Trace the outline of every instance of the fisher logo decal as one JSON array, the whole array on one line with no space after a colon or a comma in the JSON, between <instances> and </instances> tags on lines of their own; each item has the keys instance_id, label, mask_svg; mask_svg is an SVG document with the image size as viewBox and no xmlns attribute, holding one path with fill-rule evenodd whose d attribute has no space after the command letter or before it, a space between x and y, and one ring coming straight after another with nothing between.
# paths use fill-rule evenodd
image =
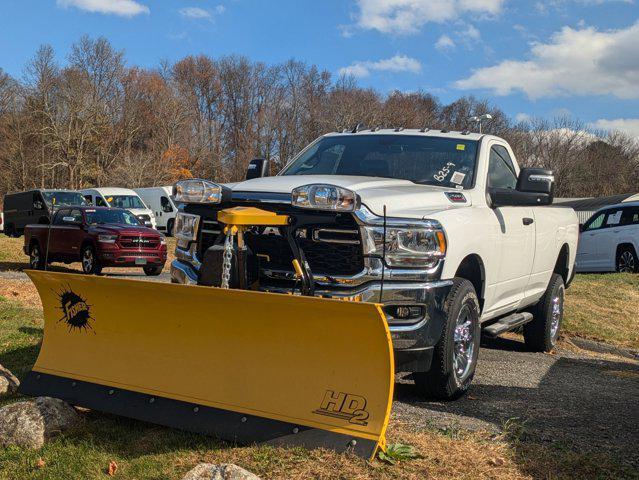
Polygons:
<instances>
[{"instance_id":1,"label":"fisher logo decal","mask_svg":"<svg viewBox=\"0 0 639 480\"><path fill-rule=\"evenodd\" d=\"M313 411L313 413L343 419L351 423L364 426L368 424L369 413L366 409L367 402L365 398L361 396L342 392L336 392L332 390L326 390L319 409Z\"/></svg>"},{"instance_id":2,"label":"fisher logo decal","mask_svg":"<svg viewBox=\"0 0 639 480\"><path fill-rule=\"evenodd\" d=\"M86 300L67 287L66 289L61 292L57 293L61 306L59 307L63 314L59 321L65 323L69 327L69 331L76 330L93 330L91 326L91 321L94 320L91 316L90 307Z\"/></svg>"}]
</instances>

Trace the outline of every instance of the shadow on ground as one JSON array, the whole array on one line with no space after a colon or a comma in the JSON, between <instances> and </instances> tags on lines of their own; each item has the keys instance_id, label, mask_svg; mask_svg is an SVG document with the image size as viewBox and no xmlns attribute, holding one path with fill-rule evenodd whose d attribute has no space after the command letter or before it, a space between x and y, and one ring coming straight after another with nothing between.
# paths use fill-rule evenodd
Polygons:
<instances>
[{"instance_id":1,"label":"shadow on ground","mask_svg":"<svg viewBox=\"0 0 639 480\"><path fill-rule=\"evenodd\" d=\"M495 431L514 430L518 439L565 446L577 451L605 452L634 465L639 464L639 364L579 355L560 350L555 354L544 354L527 352L522 342L499 338L483 342L473 387L467 396L453 402L424 401L417 396L411 382L404 379L395 385L395 416L402 418L441 428L485 429Z\"/></svg>"}]
</instances>

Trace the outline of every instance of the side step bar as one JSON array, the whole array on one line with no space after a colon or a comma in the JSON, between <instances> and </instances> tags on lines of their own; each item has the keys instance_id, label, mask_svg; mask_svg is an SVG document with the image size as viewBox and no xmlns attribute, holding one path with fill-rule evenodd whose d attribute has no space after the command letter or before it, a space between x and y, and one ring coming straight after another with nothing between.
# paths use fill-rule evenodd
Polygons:
<instances>
[{"instance_id":1,"label":"side step bar","mask_svg":"<svg viewBox=\"0 0 639 480\"><path fill-rule=\"evenodd\" d=\"M519 313L514 313L500 319L496 322L484 328L483 330L489 337L496 337L508 331L512 330L533 320L533 315L528 312L521 312Z\"/></svg>"}]
</instances>

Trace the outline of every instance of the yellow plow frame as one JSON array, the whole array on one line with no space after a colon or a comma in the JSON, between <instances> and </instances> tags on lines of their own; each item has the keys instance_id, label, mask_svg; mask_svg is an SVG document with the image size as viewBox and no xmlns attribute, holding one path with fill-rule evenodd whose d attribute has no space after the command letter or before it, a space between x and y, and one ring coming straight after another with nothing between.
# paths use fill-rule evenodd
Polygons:
<instances>
[{"instance_id":1,"label":"yellow plow frame","mask_svg":"<svg viewBox=\"0 0 639 480\"><path fill-rule=\"evenodd\" d=\"M233 290L47 272L28 271L43 301L45 323L43 344L35 366L22 383L23 394L55 396L76 405L164 425L217 436L222 439L243 444L262 443L332 448L341 451L350 449L362 457L372 457L383 442L391 408L394 373L392 343L380 305L239 290Z\"/></svg>"}]
</instances>

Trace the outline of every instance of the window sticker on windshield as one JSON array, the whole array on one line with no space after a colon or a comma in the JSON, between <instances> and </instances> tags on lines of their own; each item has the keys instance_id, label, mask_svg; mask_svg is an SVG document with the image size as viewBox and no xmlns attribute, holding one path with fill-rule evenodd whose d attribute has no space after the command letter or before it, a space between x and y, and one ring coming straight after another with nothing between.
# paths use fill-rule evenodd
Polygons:
<instances>
[{"instance_id":1,"label":"window sticker on windshield","mask_svg":"<svg viewBox=\"0 0 639 480\"><path fill-rule=\"evenodd\" d=\"M434 175L433 176L434 179L439 182L443 182L447 177L450 171L450 168L455 166L455 164L451 162L447 162L447 164Z\"/></svg>"},{"instance_id":2,"label":"window sticker on windshield","mask_svg":"<svg viewBox=\"0 0 639 480\"><path fill-rule=\"evenodd\" d=\"M455 171L452 176L450 181L452 182L450 183L458 184L458 185L463 183L465 176L465 174L461 172Z\"/></svg>"},{"instance_id":3,"label":"window sticker on windshield","mask_svg":"<svg viewBox=\"0 0 639 480\"><path fill-rule=\"evenodd\" d=\"M464 151L465 149L465 145L463 144L457 144L456 148L458 149L456 150Z\"/></svg>"}]
</instances>

